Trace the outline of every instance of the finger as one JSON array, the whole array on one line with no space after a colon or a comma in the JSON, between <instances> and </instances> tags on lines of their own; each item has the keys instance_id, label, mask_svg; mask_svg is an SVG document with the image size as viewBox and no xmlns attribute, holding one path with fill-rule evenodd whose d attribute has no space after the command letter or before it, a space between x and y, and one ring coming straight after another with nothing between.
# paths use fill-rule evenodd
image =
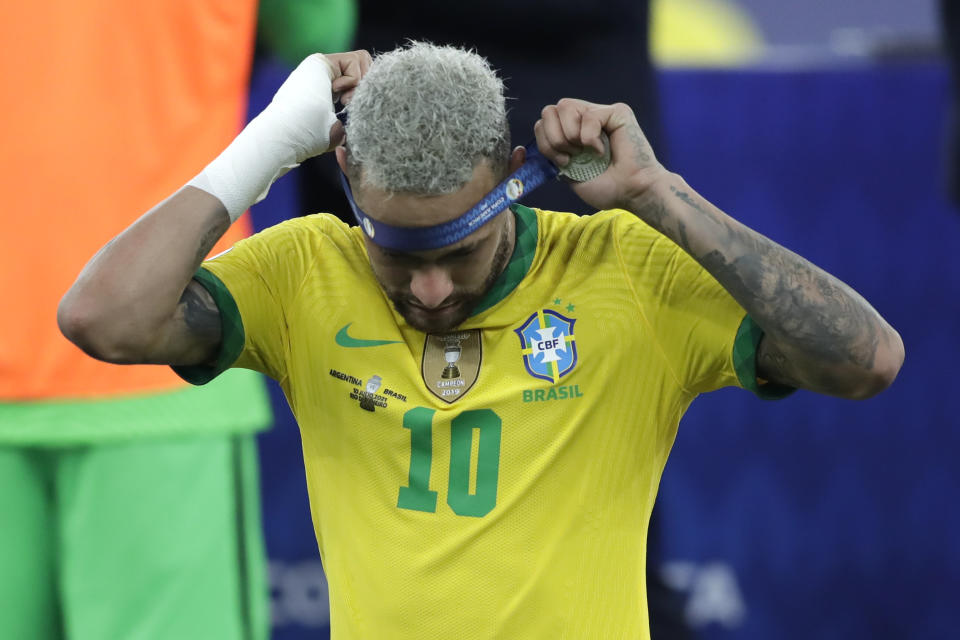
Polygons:
<instances>
[{"instance_id":1,"label":"finger","mask_svg":"<svg viewBox=\"0 0 960 640\"><path fill-rule=\"evenodd\" d=\"M345 65L343 68L343 76L351 78L356 82L358 82L362 75L362 71L359 59L357 56L350 55L345 61Z\"/></svg>"},{"instance_id":2,"label":"finger","mask_svg":"<svg viewBox=\"0 0 960 640\"><path fill-rule=\"evenodd\" d=\"M604 154L604 145L601 136L603 129L603 121L595 112L588 112L582 116L580 123L579 137L585 146L589 146L600 154Z\"/></svg>"},{"instance_id":3,"label":"finger","mask_svg":"<svg viewBox=\"0 0 960 640\"><path fill-rule=\"evenodd\" d=\"M334 80L340 76L339 66L336 60L330 56L319 53L313 53L304 60L301 64L312 58L321 59L326 66L331 80Z\"/></svg>"},{"instance_id":4,"label":"finger","mask_svg":"<svg viewBox=\"0 0 960 640\"><path fill-rule=\"evenodd\" d=\"M551 147L558 152L570 155L579 151L579 147L568 140L564 132L556 105L549 105L543 109L541 120L543 123L544 134Z\"/></svg>"},{"instance_id":5,"label":"finger","mask_svg":"<svg viewBox=\"0 0 960 640\"><path fill-rule=\"evenodd\" d=\"M366 50L358 50L361 69L361 76L366 75L367 72L372 63L372 55Z\"/></svg>"},{"instance_id":6,"label":"finger","mask_svg":"<svg viewBox=\"0 0 960 640\"><path fill-rule=\"evenodd\" d=\"M342 92L356 87L359 81L356 77L344 75L334 80L331 86L334 92Z\"/></svg>"},{"instance_id":7,"label":"finger","mask_svg":"<svg viewBox=\"0 0 960 640\"><path fill-rule=\"evenodd\" d=\"M339 100L343 106L347 106L352 100L355 93L355 89L351 89L339 95Z\"/></svg>"},{"instance_id":8,"label":"finger","mask_svg":"<svg viewBox=\"0 0 960 640\"><path fill-rule=\"evenodd\" d=\"M346 68L350 61L349 60L348 54L330 54L324 56L328 63L334 70L333 78L334 80L340 77L344 74Z\"/></svg>"},{"instance_id":9,"label":"finger","mask_svg":"<svg viewBox=\"0 0 960 640\"><path fill-rule=\"evenodd\" d=\"M567 99L562 99L557 105L557 112L564 136L568 143L577 148L577 153L582 148L581 131L582 109L578 101Z\"/></svg>"},{"instance_id":10,"label":"finger","mask_svg":"<svg viewBox=\"0 0 960 640\"><path fill-rule=\"evenodd\" d=\"M566 166L570 160L570 155L556 150L549 141L545 132L544 122L542 118L536 122L534 126L534 132L538 150L548 159L556 165L562 167Z\"/></svg>"},{"instance_id":11,"label":"finger","mask_svg":"<svg viewBox=\"0 0 960 640\"><path fill-rule=\"evenodd\" d=\"M338 99L344 104L348 104L344 100L344 96L349 95L352 99L352 95L359 83L359 77L352 75L353 70L348 69L348 74L341 77L332 83L332 89L335 94L338 94ZM357 72L359 72L359 66L357 66Z\"/></svg>"},{"instance_id":12,"label":"finger","mask_svg":"<svg viewBox=\"0 0 960 640\"><path fill-rule=\"evenodd\" d=\"M327 57L336 69L331 87L338 99L345 105L348 101L342 100L346 95L352 97L353 90L372 65L372 56L366 50L358 50L344 54L335 54Z\"/></svg>"}]
</instances>

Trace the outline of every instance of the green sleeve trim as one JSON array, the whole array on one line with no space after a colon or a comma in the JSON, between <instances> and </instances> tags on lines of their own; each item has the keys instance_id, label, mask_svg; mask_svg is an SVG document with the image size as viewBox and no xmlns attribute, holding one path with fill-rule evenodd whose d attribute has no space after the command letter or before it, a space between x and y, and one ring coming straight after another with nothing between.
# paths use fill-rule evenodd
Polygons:
<instances>
[{"instance_id":1,"label":"green sleeve trim","mask_svg":"<svg viewBox=\"0 0 960 640\"><path fill-rule=\"evenodd\" d=\"M757 378L756 357L758 347L765 331L747 314L741 323L736 336L733 349L733 362L736 374L742 387L751 391L761 399L772 400L784 398L795 391L794 387L772 383L760 384Z\"/></svg>"},{"instance_id":2,"label":"green sleeve trim","mask_svg":"<svg viewBox=\"0 0 960 640\"><path fill-rule=\"evenodd\" d=\"M221 322L221 344L215 362L211 365L172 366L173 371L184 380L195 385L203 385L209 382L231 367L243 350L245 342L245 335L241 316L235 301L226 286L216 275L201 266L194 275L194 279L202 285L212 296L219 310Z\"/></svg>"}]
</instances>

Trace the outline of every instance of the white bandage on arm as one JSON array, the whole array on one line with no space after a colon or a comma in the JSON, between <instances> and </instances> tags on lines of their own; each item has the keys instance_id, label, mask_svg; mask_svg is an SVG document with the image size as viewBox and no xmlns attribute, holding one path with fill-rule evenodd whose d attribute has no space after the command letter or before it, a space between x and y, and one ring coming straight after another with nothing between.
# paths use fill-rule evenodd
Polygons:
<instances>
[{"instance_id":1,"label":"white bandage on arm","mask_svg":"<svg viewBox=\"0 0 960 640\"><path fill-rule=\"evenodd\" d=\"M322 54L313 54L305 59L283 83L266 109L250 122L224 151L188 184L216 197L224 204L232 223L248 208L264 198L275 180L307 158L323 153L329 146L330 129L336 120L331 87L331 67Z\"/></svg>"}]
</instances>

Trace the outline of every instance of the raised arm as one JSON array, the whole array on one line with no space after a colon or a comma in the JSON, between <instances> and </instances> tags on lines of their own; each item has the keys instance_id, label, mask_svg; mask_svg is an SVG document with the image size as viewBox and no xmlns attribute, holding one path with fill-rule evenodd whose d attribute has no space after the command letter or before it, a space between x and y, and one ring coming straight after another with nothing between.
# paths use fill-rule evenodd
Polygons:
<instances>
[{"instance_id":1,"label":"raised arm","mask_svg":"<svg viewBox=\"0 0 960 640\"><path fill-rule=\"evenodd\" d=\"M242 212L265 196L274 179L307 158L324 152L341 142L344 132L333 111L334 95L346 104L369 66L371 57L365 50L347 53L308 57L282 85L270 105L245 128L229 147L190 183L153 208L107 244L87 264L59 304L57 320L64 335L93 357L115 363L199 364L208 362L216 355L220 341L220 314L210 294L192 277L204 257Z\"/></svg>"},{"instance_id":2,"label":"raised arm","mask_svg":"<svg viewBox=\"0 0 960 640\"><path fill-rule=\"evenodd\" d=\"M697 194L679 175L667 171L656 159L631 110L625 105L595 105L577 100L566 100L544 109L543 118L535 125L540 150L560 164L586 146L600 149L599 134L602 129L610 136L613 164L600 178L573 186L579 196L596 208L621 208L629 210L676 243L706 269L737 300L764 331L757 358L758 377L773 382L854 399L871 397L891 384L904 360L904 348L899 334L852 288L798 255L735 220Z\"/></svg>"},{"instance_id":3,"label":"raised arm","mask_svg":"<svg viewBox=\"0 0 960 640\"><path fill-rule=\"evenodd\" d=\"M186 186L143 216L107 244L90 260L61 301L58 311L58 323L64 335L91 356L114 363L148 363L197 364L205 362L216 352L220 339L219 313L206 289L190 279L201 261L230 225L230 219L224 206L217 197L191 186Z\"/></svg>"}]
</instances>

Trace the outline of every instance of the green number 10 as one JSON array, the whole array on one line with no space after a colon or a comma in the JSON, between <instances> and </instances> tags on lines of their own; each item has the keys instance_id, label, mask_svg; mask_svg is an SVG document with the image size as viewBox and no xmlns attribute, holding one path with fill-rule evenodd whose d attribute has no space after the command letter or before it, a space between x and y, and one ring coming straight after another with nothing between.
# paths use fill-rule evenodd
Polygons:
<instances>
[{"instance_id":1,"label":"green number 10","mask_svg":"<svg viewBox=\"0 0 960 640\"><path fill-rule=\"evenodd\" d=\"M496 413L489 409L465 411L451 421L451 439L447 502L456 515L482 517L491 511L496 503L502 422ZM408 486L400 487L397 506L401 508L432 513L436 511L437 492L429 489L429 483L432 460L432 421L435 410L417 406L403 415L403 428L411 430L411 451ZM475 430L478 435L475 492L470 492L471 460Z\"/></svg>"}]
</instances>

